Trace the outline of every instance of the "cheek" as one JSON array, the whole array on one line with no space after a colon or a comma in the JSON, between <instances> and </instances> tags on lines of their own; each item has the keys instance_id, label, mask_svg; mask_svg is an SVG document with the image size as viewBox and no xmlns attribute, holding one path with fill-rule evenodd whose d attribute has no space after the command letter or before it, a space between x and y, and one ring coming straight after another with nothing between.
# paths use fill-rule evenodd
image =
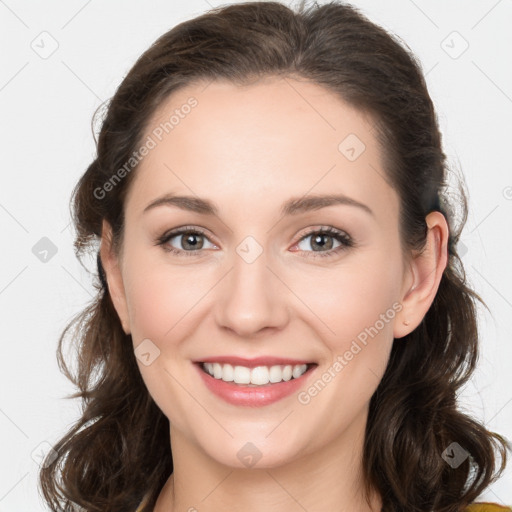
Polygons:
<instances>
[{"instance_id":1,"label":"cheek","mask_svg":"<svg viewBox=\"0 0 512 512\"><path fill-rule=\"evenodd\" d=\"M400 288L400 269L398 265L384 262L375 261L363 263L342 268L337 271L331 271L323 277L315 280L315 286L303 281L299 294L307 299L307 303L311 310L317 316L326 324L333 338L342 342L348 338L352 338L367 327L373 325L384 315L388 317L394 317Z\"/></svg>"},{"instance_id":2,"label":"cheek","mask_svg":"<svg viewBox=\"0 0 512 512\"><path fill-rule=\"evenodd\" d=\"M363 265L330 274L319 287L309 288L308 305L328 328L322 341L331 356L319 373L315 382L298 397L300 403L305 405L303 413L306 424L308 414L321 416L326 432L337 432L349 424L367 405L385 372L393 342L393 326L397 312L402 309L398 299L399 266L387 264L383 259L381 264Z\"/></svg>"},{"instance_id":3,"label":"cheek","mask_svg":"<svg viewBox=\"0 0 512 512\"><path fill-rule=\"evenodd\" d=\"M204 290L198 290L182 269L172 270L161 266L140 262L132 268L146 269L143 274L135 272L128 275L128 284L129 310L133 344L136 354L149 351L151 360L146 366L139 358L138 364L142 377L149 392L155 402L168 418L173 418L173 423L185 430L188 428L185 419L192 404L190 397L179 384L187 381L189 368L183 361L180 352L181 344L194 329L193 307L204 294ZM146 349L137 351L139 344Z\"/></svg>"},{"instance_id":4,"label":"cheek","mask_svg":"<svg viewBox=\"0 0 512 512\"><path fill-rule=\"evenodd\" d=\"M153 339L158 344L165 342L167 344L172 343L172 333L187 328L188 320L192 308L205 293L205 277L205 273L200 273L192 268L187 269L178 266L172 267L159 259L140 256L137 260L134 256L126 266L127 284L126 292L133 338L135 343L145 338Z\"/></svg>"},{"instance_id":5,"label":"cheek","mask_svg":"<svg viewBox=\"0 0 512 512\"><path fill-rule=\"evenodd\" d=\"M170 294L165 282L163 279L158 280L154 279L152 275L146 273L144 277L138 276L134 276L129 282L129 287L127 291L127 299L131 326L134 343L140 342L143 338L148 338L157 342L162 337L163 333L170 329L173 324L173 317L172 313L175 309L177 300L175 294Z\"/></svg>"}]
</instances>

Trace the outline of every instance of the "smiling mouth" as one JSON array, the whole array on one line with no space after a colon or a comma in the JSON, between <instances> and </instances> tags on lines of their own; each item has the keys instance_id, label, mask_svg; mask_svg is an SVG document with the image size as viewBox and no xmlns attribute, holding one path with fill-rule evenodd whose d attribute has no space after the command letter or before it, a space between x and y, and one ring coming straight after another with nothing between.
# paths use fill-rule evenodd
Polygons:
<instances>
[{"instance_id":1,"label":"smiling mouth","mask_svg":"<svg viewBox=\"0 0 512 512\"><path fill-rule=\"evenodd\" d=\"M301 364L293 365L290 364L286 365L258 366L250 368L245 366L219 363L205 362L199 362L198 364L203 372L215 379L246 387L257 387L273 385L297 379L301 377L317 365L316 363Z\"/></svg>"}]
</instances>

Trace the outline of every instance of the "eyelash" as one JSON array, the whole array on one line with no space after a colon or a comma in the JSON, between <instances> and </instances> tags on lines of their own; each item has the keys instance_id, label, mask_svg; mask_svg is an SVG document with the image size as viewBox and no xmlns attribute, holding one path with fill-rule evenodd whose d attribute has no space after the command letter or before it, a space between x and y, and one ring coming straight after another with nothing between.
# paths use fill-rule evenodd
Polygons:
<instances>
[{"instance_id":1,"label":"eyelash","mask_svg":"<svg viewBox=\"0 0 512 512\"><path fill-rule=\"evenodd\" d=\"M327 235L335 239L341 243L340 247L326 251L297 251L299 252L306 253L306 257L331 257L356 245L349 235L332 227L323 227L319 229L316 228L305 233L294 245L298 244L304 239L314 234L322 234ZM170 246L166 246L167 242L178 235L186 233L187 234L201 235L207 238L206 232L194 227L187 226L165 233L157 239L156 245L161 246L167 252L173 253L179 256L195 256L201 249L186 251L176 249Z\"/></svg>"}]
</instances>

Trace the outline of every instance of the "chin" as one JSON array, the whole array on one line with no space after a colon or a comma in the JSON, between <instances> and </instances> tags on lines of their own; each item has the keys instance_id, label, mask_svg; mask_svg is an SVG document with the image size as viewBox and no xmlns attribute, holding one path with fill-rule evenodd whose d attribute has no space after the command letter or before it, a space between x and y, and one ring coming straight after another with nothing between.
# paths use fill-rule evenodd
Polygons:
<instances>
[{"instance_id":1,"label":"chin","mask_svg":"<svg viewBox=\"0 0 512 512\"><path fill-rule=\"evenodd\" d=\"M279 436L270 441L266 434L262 434L245 437L237 436L222 443L216 438L202 448L210 457L219 463L229 467L238 469L242 468L253 469L270 469L280 467L304 456L306 443L302 446L292 446Z\"/></svg>"}]
</instances>

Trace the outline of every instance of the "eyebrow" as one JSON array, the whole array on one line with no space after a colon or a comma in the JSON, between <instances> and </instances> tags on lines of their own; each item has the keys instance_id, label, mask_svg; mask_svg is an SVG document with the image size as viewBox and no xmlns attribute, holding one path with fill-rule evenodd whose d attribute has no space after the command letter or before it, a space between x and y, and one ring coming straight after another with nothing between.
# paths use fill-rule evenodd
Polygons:
<instances>
[{"instance_id":1,"label":"eyebrow","mask_svg":"<svg viewBox=\"0 0 512 512\"><path fill-rule=\"evenodd\" d=\"M311 195L303 197L292 198L283 203L281 210L281 215L285 216L294 215L324 208L335 205L346 205L356 207L364 211L372 216L375 216L374 212L366 205L354 199L342 194L332 194L328 195ZM175 206L184 210L206 215L218 216L219 210L215 204L208 200L197 197L189 196L180 196L170 193L156 199L146 206L143 211L143 214L159 206Z\"/></svg>"}]
</instances>

